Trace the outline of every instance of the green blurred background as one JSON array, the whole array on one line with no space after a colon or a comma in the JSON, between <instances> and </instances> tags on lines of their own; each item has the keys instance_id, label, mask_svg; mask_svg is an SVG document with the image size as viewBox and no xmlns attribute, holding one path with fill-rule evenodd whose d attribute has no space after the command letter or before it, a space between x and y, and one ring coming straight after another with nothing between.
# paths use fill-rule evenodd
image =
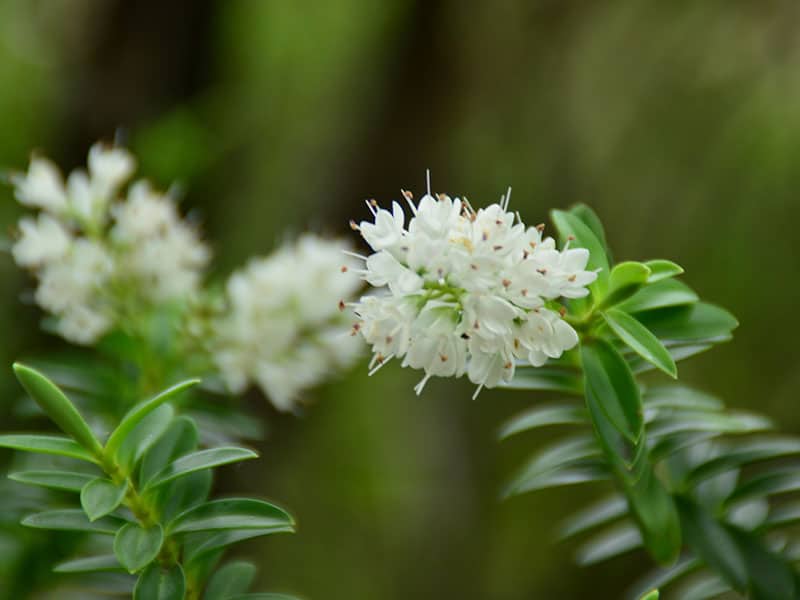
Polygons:
<instances>
[{"instance_id":1,"label":"green blurred background","mask_svg":"<svg viewBox=\"0 0 800 600\"><path fill-rule=\"evenodd\" d=\"M164 187L175 181L185 193L184 208L199 215L217 253L216 276L220 278L251 255L268 252L288 236L306 229L350 236L346 220L366 217L363 199L395 200L401 187L422 191L426 167L432 170L435 190L468 196L475 204L493 202L511 184L513 206L531 224L547 219L547 210L580 201L591 204L603 218L618 259L669 257L686 267L686 279L703 297L729 307L742 321L734 343L680 365L682 377L738 406L767 411L787 432L800 433L798 325L800 254L796 249L800 180L800 4L794 1L580 1L340 0L310 1L0 0L0 165L24 168L30 149L40 149L66 168L79 165L93 140L120 135L138 153L142 171ZM257 492L288 506L300 523L297 536L267 537L240 550L260 564L260 589L291 591L318 600L616 598L649 563L639 554L587 570L572 565L573 544L555 542L557 522L591 492L566 488L499 502L497 492L519 462L543 441L537 436L497 444L494 433L503 420L543 396L489 390L470 402L471 387L461 382L433 380L419 399L411 392L418 375L391 365L368 380L364 366L313 394L315 405L301 418L277 414L254 392L247 403L269 423L270 435L260 446L264 459L225 471L219 492ZM0 364L50 351L61 343L39 332L37 308L20 303L30 284L7 255L0 255ZM23 427L12 409L20 393L8 367L0 370L2 429ZM8 188L0 189L0 225L9 230L20 213Z\"/></svg>"}]
</instances>

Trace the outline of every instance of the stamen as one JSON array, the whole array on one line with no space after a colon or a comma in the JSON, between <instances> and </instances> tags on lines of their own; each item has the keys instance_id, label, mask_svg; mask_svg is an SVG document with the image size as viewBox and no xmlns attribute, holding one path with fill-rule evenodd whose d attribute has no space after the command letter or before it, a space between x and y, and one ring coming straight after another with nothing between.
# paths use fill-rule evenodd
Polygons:
<instances>
[{"instance_id":1,"label":"stamen","mask_svg":"<svg viewBox=\"0 0 800 600\"><path fill-rule=\"evenodd\" d=\"M536 230L540 232L540 233L544 231L545 227L545 223L541 223L536 225Z\"/></svg>"},{"instance_id":2,"label":"stamen","mask_svg":"<svg viewBox=\"0 0 800 600\"><path fill-rule=\"evenodd\" d=\"M559 313L562 318L566 315L567 311L567 310L565 306L561 306L559 310Z\"/></svg>"},{"instance_id":3,"label":"stamen","mask_svg":"<svg viewBox=\"0 0 800 600\"><path fill-rule=\"evenodd\" d=\"M502 285L506 288L508 288L511 284L512 282L508 279L503 279L502 281Z\"/></svg>"},{"instance_id":4,"label":"stamen","mask_svg":"<svg viewBox=\"0 0 800 600\"><path fill-rule=\"evenodd\" d=\"M340 270L342 273L346 273L348 271L348 267L346 265L342 265L340 269Z\"/></svg>"},{"instance_id":5,"label":"stamen","mask_svg":"<svg viewBox=\"0 0 800 600\"><path fill-rule=\"evenodd\" d=\"M536 271L541 274L544 275L548 274L547 273L547 269L545 268L537 268Z\"/></svg>"},{"instance_id":6,"label":"stamen","mask_svg":"<svg viewBox=\"0 0 800 600\"><path fill-rule=\"evenodd\" d=\"M346 305L344 301L342 300L340 300L338 304L338 307L339 311L344 311L346 307Z\"/></svg>"},{"instance_id":7,"label":"stamen","mask_svg":"<svg viewBox=\"0 0 800 600\"><path fill-rule=\"evenodd\" d=\"M577 277L577 276L575 273L567 278L569 282L575 282Z\"/></svg>"},{"instance_id":8,"label":"stamen","mask_svg":"<svg viewBox=\"0 0 800 600\"><path fill-rule=\"evenodd\" d=\"M439 357L442 363L443 362L447 362L448 358L446 355L442 354L440 354Z\"/></svg>"},{"instance_id":9,"label":"stamen","mask_svg":"<svg viewBox=\"0 0 800 600\"><path fill-rule=\"evenodd\" d=\"M351 219L349 222L349 224L350 228L354 231L360 231L360 227L357 225L355 221Z\"/></svg>"},{"instance_id":10,"label":"stamen","mask_svg":"<svg viewBox=\"0 0 800 600\"><path fill-rule=\"evenodd\" d=\"M498 251L502 249L504 247L501 245L497 245L493 246L493 248L494 251Z\"/></svg>"}]
</instances>

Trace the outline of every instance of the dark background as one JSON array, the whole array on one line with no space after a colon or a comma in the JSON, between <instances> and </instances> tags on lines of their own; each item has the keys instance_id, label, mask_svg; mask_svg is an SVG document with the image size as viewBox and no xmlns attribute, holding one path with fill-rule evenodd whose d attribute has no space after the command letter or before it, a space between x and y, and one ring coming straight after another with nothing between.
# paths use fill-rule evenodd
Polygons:
<instances>
[{"instance_id":1,"label":"dark background","mask_svg":"<svg viewBox=\"0 0 800 600\"><path fill-rule=\"evenodd\" d=\"M39 149L67 168L79 165L93 140L119 135L138 153L142 172L165 187L176 180L185 192L183 208L199 215L216 252L215 277L222 277L251 255L267 253L289 235L306 229L350 236L346 221L366 217L363 199L374 197L386 205L403 187L422 192L426 167L432 170L435 190L468 196L475 205L496 201L508 185L514 186L512 205L530 225L547 219L547 210L580 201L592 205L603 219L618 259L671 258L686 267L686 279L703 297L727 306L742 321L734 342L681 365L681 378L722 396L730 405L766 411L787 432L799 433L798 304L800 253L796 252L800 178L800 6L797 2L675 1L563 1L237 0L221 1L0 0L0 165L24 169L31 148ZM471 388L462 382L432 381L419 399L411 392L418 375L391 365L369 380L364 363L345 378L312 392L317 404L302 418L278 415L255 392L247 399L271 426L261 460L226 472L220 492L258 492L290 508L301 526L296 536L270 537L242 549L261 565L260 589L292 591L319 600L615 598L649 563L639 554L587 570L572 566L573 545L554 542L556 526L567 510L582 505L590 491L570 487L499 503L498 490L517 464L541 442L541 435L497 444L494 433L503 420L543 396L489 390L470 402ZM0 364L49 351L61 342L38 331L39 310L18 301L30 283L6 255L0 255ZM9 368L0 370L0 417L6 429L18 426L11 409L20 394ZM10 230L19 214L9 189L0 189L0 225Z\"/></svg>"}]
</instances>

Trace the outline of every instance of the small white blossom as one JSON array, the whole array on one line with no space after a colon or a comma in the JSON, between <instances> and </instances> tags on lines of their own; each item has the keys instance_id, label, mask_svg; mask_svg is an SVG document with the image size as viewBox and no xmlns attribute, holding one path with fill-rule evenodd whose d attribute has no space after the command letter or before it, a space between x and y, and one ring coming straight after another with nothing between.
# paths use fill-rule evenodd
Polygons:
<instances>
[{"instance_id":1,"label":"small white blossom","mask_svg":"<svg viewBox=\"0 0 800 600\"><path fill-rule=\"evenodd\" d=\"M63 211L66 206L66 194L62 178L58 169L53 163L46 159L34 156L31 160L27 174L15 174L10 177L15 189L15 194L20 203L27 206L44 209L57 214Z\"/></svg>"},{"instance_id":2,"label":"small white blossom","mask_svg":"<svg viewBox=\"0 0 800 600\"><path fill-rule=\"evenodd\" d=\"M333 370L349 365L360 351L358 338L351 336L348 320L341 310L342 299L349 299L361 285L359 279L342 260L343 242L325 240L307 233L291 244L284 245L269 257L254 259L230 277L226 287L227 308L214 325L215 333L211 351L220 373L231 391L240 393L253 381L279 410L292 410L301 391L318 383Z\"/></svg>"},{"instance_id":3,"label":"small white blossom","mask_svg":"<svg viewBox=\"0 0 800 600\"><path fill-rule=\"evenodd\" d=\"M510 192L498 203L475 211L466 201L428 193L415 205L409 192L403 192L412 212L408 225L401 206L393 202L391 212L378 208L374 201L367 203L375 219L351 226L359 231L374 253L365 258L361 276L379 291L362 299L352 307L358 318L355 328L373 348L372 373L392 358L402 359L402 365L425 371L425 376L416 389L419 394L430 376L458 377L465 374L480 387L491 387L512 380L516 359L538 366L574 347L578 341L577 334L555 309L558 298L579 298L588 294L586 287L596 279L596 273L586 270L589 252L582 248L557 250L554 239L542 237L542 227L528 228L507 208Z\"/></svg>"},{"instance_id":4,"label":"small white blossom","mask_svg":"<svg viewBox=\"0 0 800 600\"><path fill-rule=\"evenodd\" d=\"M45 263L57 261L66 254L72 241L71 233L58 221L44 212L36 219L25 217L19 223L19 237L12 247L12 254L18 265L28 268L37 267Z\"/></svg>"}]
</instances>

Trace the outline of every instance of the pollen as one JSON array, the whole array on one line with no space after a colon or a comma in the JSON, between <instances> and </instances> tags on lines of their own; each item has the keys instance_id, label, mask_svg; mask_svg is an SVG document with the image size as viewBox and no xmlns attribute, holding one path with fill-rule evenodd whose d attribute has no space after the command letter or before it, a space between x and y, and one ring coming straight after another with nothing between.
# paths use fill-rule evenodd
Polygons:
<instances>
[{"instance_id":1,"label":"pollen","mask_svg":"<svg viewBox=\"0 0 800 600\"><path fill-rule=\"evenodd\" d=\"M345 301L341 300L338 303L338 308L340 311L344 311L346 307Z\"/></svg>"},{"instance_id":2,"label":"pollen","mask_svg":"<svg viewBox=\"0 0 800 600\"><path fill-rule=\"evenodd\" d=\"M512 283L511 280L507 279L503 279L502 282L503 287L508 288L511 284Z\"/></svg>"},{"instance_id":3,"label":"pollen","mask_svg":"<svg viewBox=\"0 0 800 600\"><path fill-rule=\"evenodd\" d=\"M405 190L401 190L402 195L408 200L413 200L413 194L411 191Z\"/></svg>"},{"instance_id":4,"label":"pollen","mask_svg":"<svg viewBox=\"0 0 800 600\"><path fill-rule=\"evenodd\" d=\"M577 275L576 274L572 274L572 275L568 277L568 281L571 282L575 282L577 277Z\"/></svg>"},{"instance_id":5,"label":"pollen","mask_svg":"<svg viewBox=\"0 0 800 600\"><path fill-rule=\"evenodd\" d=\"M439 357L442 363L443 362L447 362L448 358L448 356L444 354L440 354Z\"/></svg>"},{"instance_id":6,"label":"pollen","mask_svg":"<svg viewBox=\"0 0 800 600\"><path fill-rule=\"evenodd\" d=\"M342 273L346 273L348 271L348 267L346 265L342 265L340 269L340 270Z\"/></svg>"}]
</instances>

